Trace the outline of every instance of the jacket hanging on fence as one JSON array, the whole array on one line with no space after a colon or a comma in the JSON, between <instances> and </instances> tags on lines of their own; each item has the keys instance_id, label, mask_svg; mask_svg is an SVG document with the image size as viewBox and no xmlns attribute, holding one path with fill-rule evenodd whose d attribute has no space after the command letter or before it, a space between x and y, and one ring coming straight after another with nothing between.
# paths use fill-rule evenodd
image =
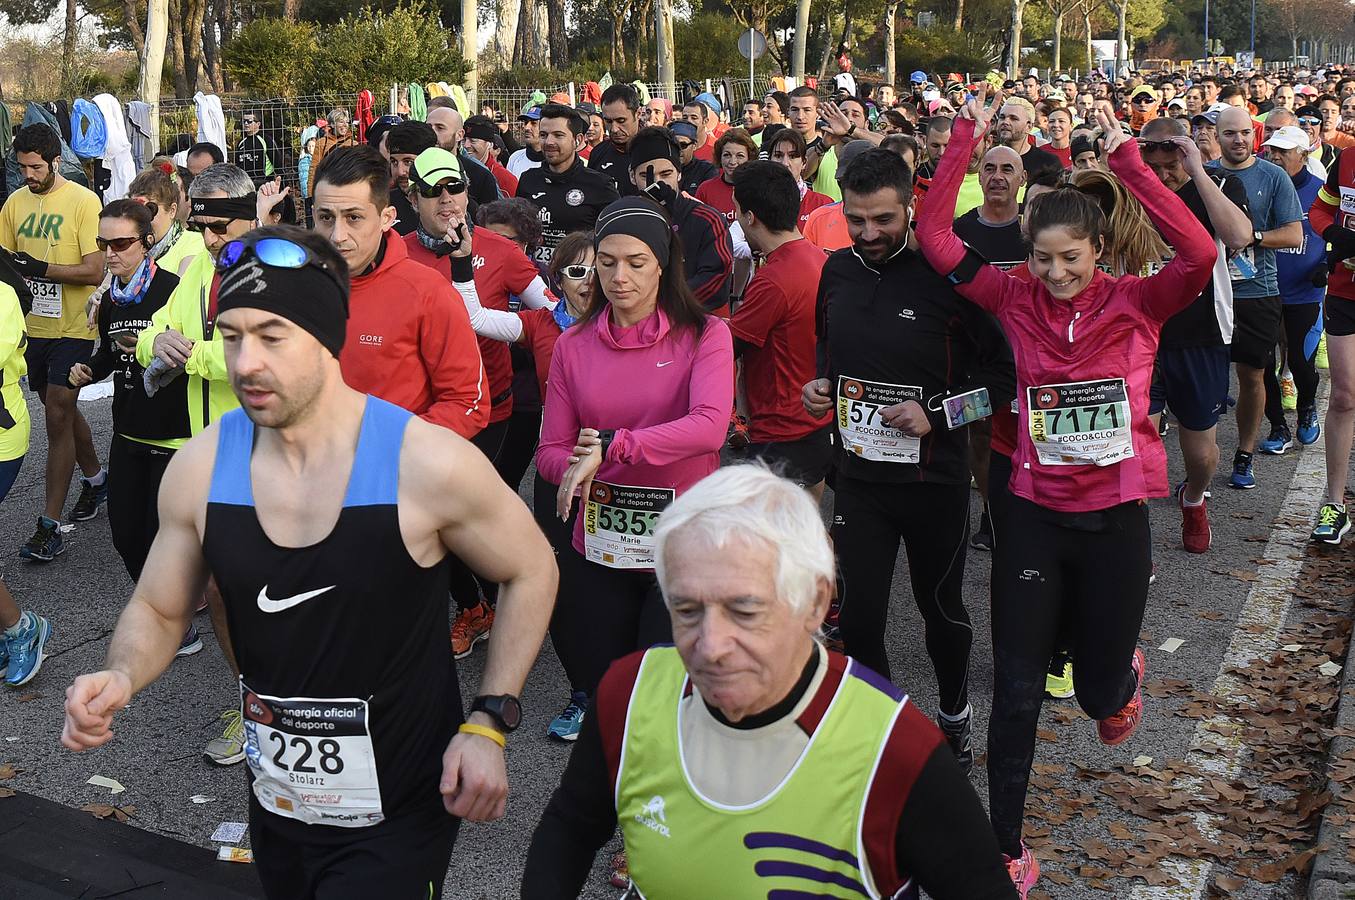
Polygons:
<instances>
[{"instance_id":1,"label":"jacket hanging on fence","mask_svg":"<svg viewBox=\"0 0 1355 900\"><path fill-rule=\"evenodd\" d=\"M8 154L13 140L13 131L8 106L0 102L0 156Z\"/></svg>"},{"instance_id":2,"label":"jacket hanging on fence","mask_svg":"<svg viewBox=\"0 0 1355 900\"><path fill-rule=\"evenodd\" d=\"M590 103L597 107L601 106L601 95L602 91L597 81L589 81L584 84L581 102Z\"/></svg>"},{"instance_id":3,"label":"jacket hanging on fence","mask_svg":"<svg viewBox=\"0 0 1355 900\"><path fill-rule=\"evenodd\" d=\"M71 148L81 160L97 159L104 155L106 136L105 118L100 108L84 98L78 98L73 101L71 116Z\"/></svg>"},{"instance_id":4,"label":"jacket hanging on fence","mask_svg":"<svg viewBox=\"0 0 1355 900\"><path fill-rule=\"evenodd\" d=\"M72 137L70 127L70 116L68 104L65 99L50 101L42 105L45 110L50 113L59 134L64 142L69 145Z\"/></svg>"},{"instance_id":5,"label":"jacket hanging on fence","mask_svg":"<svg viewBox=\"0 0 1355 900\"><path fill-rule=\"evenodd\" d=\"M421 85L411 82L408 86L408 102L410 118L415 121L425 122L427 118L427 101L425 91Z\"/></svg>"},{"instance_id":6,"label":"jacket hanging on fence","mask_svg":"<svg viewBox=\"0 0 1355 900\"><path fill-rule=\"evenodd\" d=\"M470 101L464 89L461 85L451 85L449 88L449 95L458 108L463 120L470 117L475 112L470 109Z\"/></svg>"},{"instance_id":7,"label":"jacket hanging on fence","mask_svg":"<svg viewBox=\"0 0 1355 900\"><path fill-rule=\"evenodd\" d=\"M121 101L109 93L102 93L93 97L93 103L103 115L106 137L102 156L103 166L109 173L109 184L104 195L105 202L124 198L137 170L133 160L131 143L128 137Z\"/></svg>"},{"instance_id":8,"label":"jacket hanging on fence","mask_svg":"<svg viewBox=\"0 0 1355 900\"><path fill-rule=\"evenodd\" d=\"M220 98L216 95L197 92L194 97L198 126L197 141L215 144L221 151L223 158L226 158L229 149L226 141L224 115Z\"/></svg>"},{"instance_id":9,"label":"jacket hanging on fence","mask_svg":"<svg viewBox=\"0 0 1355 900\"><path fill-rule=\"evenodd\" d=\"M90 183L78 158L63 137L60 169L62 176L83 186L88 187ZM45 124L60 136L61 130L55 115L44 107L34 102L29 102L26 106L21 128L36 124ZM12 143L5 155L6 183L12 192L24 184Z\"/></svg>"},{"instance_id":10,"label":"jacket hanging on fence","mask_svg":"<svg viewBox=\"0 0 1355 900\"><path fill-rule=\"evenodd\" d=\"M374 98L372 93L368 88L358 91L355 109L355 117L357 121L357 138L359 143L365 143L367 130L374 120Z\"/></svg>"},{"instance_id":11,"label":"jacket hanging on fence","mask_svg":"<svg viewBox=\"0 0 1355 900\"><path fill-rule=\"evenodd\" d=\"M128 134L134 168L139 172L155 154L155 148L148 146L151 133L150 106L142 101L134 100L127 103Z\"/></svg>"},{"instance_id":12,"label":"jacket hanging on fence","mask_svg":"<svg viewBox=\"0 0 1355 900\"><path fill-rule=\"evenodd\" d=\"M446 92L438 82L428 82L425 86L426 92L429 99L441 96L447 96Z\"/></svg>"},{"instance_id":13,"label":"jacket hanging on fence","mask_svg":"<svg viewBox=\"0 0 1355 900\"><path fill-rule=\"evenodd\" d=\"M651 97L647 85L641 80L638 79L631 84L636 90L639 97L639 102L641 106L647 105L650 101Z\"/></svg>"}]
</instances>

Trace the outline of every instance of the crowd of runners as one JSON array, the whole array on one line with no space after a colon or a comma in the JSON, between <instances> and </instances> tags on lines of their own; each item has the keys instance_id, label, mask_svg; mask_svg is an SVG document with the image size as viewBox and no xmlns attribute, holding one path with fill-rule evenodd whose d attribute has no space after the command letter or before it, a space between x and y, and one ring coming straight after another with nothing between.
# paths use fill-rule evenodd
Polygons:
<instances>
[{"instance_id":1,"label":"crowd of runners","mask_svg":"<svg viewBox=\"0 0 1355 900\"><path fill-rule=\"evenodd\" d=\"M18 131L13 146L23 181L0 209L0 497L12 487L30 447L29 389L38 395L46 437L43 505L19 556L53 567L66 549L62 526L107 512L113 543L136 588L110 639L105 670L78 677L66 692L65 746L82 751L113 739L115 714L180 656L201 651L194 615L206 611L241 692L204 755L249 772L251 844L268 897L439 897L459 824L502 816L508 790L503 750L523 717L518 695L547 634L566 674L547 733L572 752L526 857L523 897L577 897L598 850L621 828L612 881L643 896L901 896L1025 898L1040 873L1021 831L1043 699L1075 697L1107 746L1127 742L1144 719L1139 632L1154 575L1147 500L1174 495L1184 550L1210 552L1210 489L1249 490L1268 475L1264 459L1325 439L1328 496L1313 516L1312 541L1337 547L1351 528L1344 498L1355 416L1355 153L1355 74L1298 70L1009 79L912 72L908 84L779 89L728 108L710 93L644 102L632 85L608 86L595 106L556 96L506 115L491 103L469 117L448 97L430 99L425 120L380 117L359 142L342 108L305 144L300 184L284 186L254 120L231 161L212 143L153 161L113 203L60 175L60 135L42 123ZM885 642L900 543L938 686L938 709L920 711L892 680ZM37 677L58 620L0 586L0 672L13 688ZM992 616L992 716L975 723L970 702L971 609ZM112 445L99 446L76 402L81 387L112 377ZM471 708L462 710L456 663L488 643ZM966 556L992 553L989 595L963 596ZM988 811L968 783L977 730L987 742ZM1239 437L1221 474L1216 423L1232 409ZM1170 486L1163 439L1175 430L1186 477ZM1325 419L1317 404L1322 370L1330 381ZM532 509L516 495L533 470Z\"/></svg>"}]
</instances>

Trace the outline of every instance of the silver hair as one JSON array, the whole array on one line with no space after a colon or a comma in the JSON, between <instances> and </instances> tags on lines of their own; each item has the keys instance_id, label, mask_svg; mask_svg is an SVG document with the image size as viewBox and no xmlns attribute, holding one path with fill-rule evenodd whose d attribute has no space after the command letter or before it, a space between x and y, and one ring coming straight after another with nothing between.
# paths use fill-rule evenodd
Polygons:
<instances>
[{"instance_id":1,"label":"silver hair","mask_svg":"<svg viewBox=\"0 0 1355 900\"><path fill-rule=\"evenodd\" d=\"M776 558L773 574L777 595L798 615L809 610L819 592L821 579L832 585L835 575L834 553L819 511L808 492L757 463L724 467L702 480L668 506L659 517L655 532L655 567L657 578L667 603L669 569L666 558L667 544L675 533L694 530L701 540L718 549L735 542L765 545L774 551Z\"/></svg>"},{"instance_id":2,"label":"silver hair","mask_svg":"<svg viewBox=\"0 0 1355 900\"><path fill-rule=\"evenodd\" d=\"M340 122L351 125L351 117L347 109L340 107L335 107L330 111L326 120L329 126L333 127Z\"/></svg>"},{"instance_id":3,"label":"silver hair","mask_svg":"<svg viewBox=\"0 0 1355 900\"><path fill-rule=\"evenodd\" d=\"M221 191L229 198L245 197L256 190L250 177L240 167L227 163L217 163L208 167L193 179L189 187L189 198L199 198L209 193Z\"/></svg>"}]
</instances>

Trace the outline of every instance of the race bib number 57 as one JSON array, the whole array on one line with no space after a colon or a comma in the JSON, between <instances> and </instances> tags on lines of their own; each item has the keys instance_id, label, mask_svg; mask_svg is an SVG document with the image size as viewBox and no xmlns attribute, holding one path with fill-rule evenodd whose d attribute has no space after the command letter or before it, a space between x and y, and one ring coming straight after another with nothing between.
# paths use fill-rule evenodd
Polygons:
<instances>
[{"instance_id":1,"label":"race bib number 57","mask_svg":"<svg viewBox=\"0 0 1355 900\"><path fill-rule=\"evenodd\" d=\"M1131 417L1125 382L1117 377L1103 380L1027 387L1028 429L1039 463L1046 465L1111 465L1134 455L1130 426Z\"/></svg>"},{"instance_id":2,"label":"race bib number 57","mask_svg":"<svg viewBox=\"0 0 1355 900\"><path fill-rule=\"evenodd\" d=\"M839 376L837 389L837 424L845 449L868 460L898 463L918 463L920 456L920 440L884 423L882 414L885 409L908 400L922 402L921 387L872 382Z\"/></svg>"},{"instance_id":3,"label":"race bib number 57","mask_svg":"<svg viewBox=\"0 0 1355 900\"><path fill-rule=\"evenodd\" d=\"M241 679L246 761L254 778L253 791L261 806L269 812L310 824L356 827L374 825L384 819L374 753L368 722L368 702L356 699L286 698L256 694Z\"/></svg>"},{"instance_id":4,"label":"race bib number 57","mask_svg":"<svg viewBox=\"0 0 1355 900\"><path fill-rule=\"evenodd\" d=\"M676 498L674 489L616 485L595 480L591 485L583 513L585 558L608 567L622 569L648 569L654 566L654 531L659 513Z\"/></svg>"}]
</instances>

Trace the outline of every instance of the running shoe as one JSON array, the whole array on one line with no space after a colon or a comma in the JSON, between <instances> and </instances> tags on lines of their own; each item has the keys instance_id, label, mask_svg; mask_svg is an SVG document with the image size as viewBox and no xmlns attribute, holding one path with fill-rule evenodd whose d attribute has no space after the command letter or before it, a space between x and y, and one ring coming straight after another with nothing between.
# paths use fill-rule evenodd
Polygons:
<instances>
[{"instance_id":1,"label":"running shoe","mask_svg":"<svg viewBox=\"0 0 1355 900\"><path fill-rule=\"evenodd\" d=\"M1179 493L1187 483L1187 481L1183 479L1182 481L1178 482L1174 490L1174 493ZM1207 500L1212 500L1212 490L1206 489L1203 493L1203 497Z\"/></svg>"},{"instance_id":2,"label":"running shoe","mask_svg":"<svg viewBox=\"0 0 1355 900\"><path fill-rule=\"evenodd\" d=\"M730 421L728 425L726 442L729 447L736 450L746 448L751 442L747 419L743 416L736 413L731 413Z\"/></svg>"},{"instance_id":3,"label":"running shoe","mask_svg":"<svg viewBox=\"0 0 1355 900\"><path fill-rule=\"evenodd\" d=\"M476 606L460 611L451 629L451 645L456 659L461 659L470 655L476 643L488 638L494 619L494 611L482 596Z\"/></svg>"},{"instance_id":4,"label":"running shoe","mask_svg":"<svg viewBox=\"0 0 1355 900\"><path fill-rule=\"evenodd\" d=\"M1317 413L1315 407L1311 407L1299 412L1296 433L1296 437L1300 445L1307 446L1314 444L1322 434Z\"/></svg>"},{"instance_id":5,"label":"running shoe","mask_svg":"<svg viewBox=\"0 0 1355 900\"><path fill-rule=\"evenodd\" d=\"M70 513L69 518L71 522L79 522L91 520L97 517L100 507L106 502L108 494L108 476L105 472L103 484L96 486L82 476L80 480L82 485L81 493Z\"/></svg>"},{"instance_id":6,"label":"running shoe","mask_svg":"<svg viewBox=\"0 0 1355 900\"><path fill-rule=\"evenodd\" d=\"M1202 554L1210 550L1212 535L1208 513L1207 500L1202 499L1199 505L1188 505L1184 499L1186 483L1182 482L1178 487L1176 494L1182 515L1182 540L1184 548L1191 553Z\"/></svg>"},{"instance_id":7,"label":"running shoe","mask_svg":"<svg viewBox=\"0 0 1355 900\"><path fill-rule=\"evenodd\" d=\"M612 886L621 889L628 889L631 883L626 852L622 850L614 854L610 862L610 872L609 881Z\"/></svg>"},{"instance_id":8,"label":"running shoe","mask_svg":"<svg viewBox=\"0 0 1355 900\"><path fill-rule=\"evenodd\" d=\"M1242 490L1248 490L1256 488L1256 481L1254 476L1251 456L1238 450L1234 456L1233 471L1227 484L1232 488Z\"/></svg>"},{"instance_id":9,"label":"running shoe","mask_svg":"<svg viewBox=\"0 0 1355 900\"><path fill-rule=\"evenodd\" d=\"M223 766L233 765L243 761L245 755L244 744L245 734L241 712L237 709L230 709L222 713L220 718L225 724L221 735L208 742L204 749L204 756L213 763Z\"/></svg>"},{"instance_id":10,"label":"running shoe","mask_svg":"<svg viewBox=\"0 0 1355 900\"><path fill-rule=\"evenodd\" d=\"M1022 841L1020 857L1014 858L1004 855L1004 860L1009 875L1021 900L1027 900L1029 892L1038 881L1040 870L1038 861Z\"/></svg>"},{"instance_id":11,"label":"running shoe","mask_svg":"<svg viewBox=\"0 0 1355 900\"><path fill-rule=\"evenodd\" d=\"M1170 429L1169 422L1165 413L1159 417L1158 433L1160 438L1165 438Z\"/></svg>"},{"instance_id":12,"label":"running shoe","mask_svg":"<svg viewBox=\"0 0 1355 900\"><path fill-rule=\"evenodd\" d=\"M1282 455L1285 451L1293 448L1294 444L1292 435L1287 425L1272 428L1268 437L1257 442L1257 452L1269 455Z\"/></svg>"},{"instance_id":13,"label":"running shoe","mask_svg":"<svg viewBox=\"0 0 1355 900\"><path fill-rule=\"evenodd\" d=\"M182 639L179 647L175 654L176 657L184 657L196 654L203 649L203 644L195 624L190 624Z\"/></svg>"},{"instance_id":14,"label":"running shoe","mask_svg":"<svg viewBox=\"0 0 1355 900\"><path fill-rule=\"evenodd\" d=\"M972 709L967 706L961 718L953 721L938 714L937 722L963 772L968 776L972 771L974 763L974 755L972 747Z\"/></svg>"},{"instance_id":15,"label":"running shoe","mask_svg":"<svg viewBox=\"0 0 1355 900\"><path fill-rule=\"evenodd\" d=\"M1342 539L1350 531L1351 525L1346 508L1343 504L1327 503L1320 508L1317 518L1317 522L1311 533L1311 541L1336 546L1340 544Z\"/></svg>"},{"instance_id":16,"label":"running shoe","mask_svg":"<svg viewBox=\"0 0 1355 900\"><path fill-rule=\"evenodd\" d=\"M986 505L981 515L979 527L970 538L970 544L977 549L991 552L993 545L993 537L991 519Z\"/></svg>"},{"instance_id":17,"label":"running shoe","mask_svg":"<svg viewBox=\"0 0 1355 900\"><path fill-rule=\"evenodd\" d=\"M1143 706L1141 688L1146 667L1146 660L1141 650L1136 647L1131 663L1131 667L1136 677L1136 686L1132 698L1121 710L1108 718L1098 721L1097 725L1099 738L1103 744L1113 746L1121 744L1130 738L1143 719Z\"/></svg>"},{"instance_id":18,"label":"running shoe","mask_svg":"<svg viewBox=\"0 0 1355 900\"><path fill-rule=\"evenodd\" d=\"M2 679L7 675L9 662L9 658L7 642L0 636L0 679ZM0 632L0 635L4 633Z\"/></svg>"},{"instance_id":19,"label":"running shoe","mask_svg":"<svg viewBox=\"0 0 1355 900\"><path fill-rule=\"evenodd\" d=\"M1327 345L1327 334L1323 330L1315 354L1314 362L1316 368L1325 370L1329 368L1328 362Z\"/></svg>"},{"instance_id":20,"label":"running shoe","mask_svg":"<svg viewBox=\"0 0 1355 900\"><path fill-rule=\"evenodd\" d=\"M64 539L60 531L60 523L44 516L39 516L35 533L19 551L19 555L23 558L41 562L49 562L65 551Z\"/></svg>"},{"instance_id":21,"label":"running shoe","mask_svg":"<svg viewBox=\"0 0 1355 900\"><path fill-rule=\"evenodd\" d=\"M1046 696L1055 699L1069 699L1075 697L1075 691L1073 679L1073 667L1070 657L1065 653L1060 651L1053 655L1047 672L1045 690Z\"/></svg>"},{"instance_id":22,"label":"running shoe","mask_svg":"<svg viewBox=\"0 0 1355 900\"><path fill-rule=\"evenodd\" d=\"M1297 392L1295 383L1291 373L1284 373L1279 380L1281 395L1281 402L1283 410L1297 410Z\"/></svg>"},{"instance_id":23,"label":"running shoe","mask_svg":"<svg viewBox=\"0 0 1355 900\"><path fill-rule=\"evenodd\" d=\"M47 619L26 610L22 615L15 634L4 637L5 650L8 660L5 682L9 687L19 687L31 681L38 673L45 658L45 646L51 635L51 626Z\"/></svg>"},{"instance_id":24,"label":"running shoe","mask_svg":"<svg viewBox=\"0 0 1355 900\"><path fill-rule=\"evenodd\" d=\"M584 692L576 691L571 693L570 700L560 714L555 717L548 726L547 733L548 737L567 742L573 742L577 740L583 724L589 704L589 696Z\"/></svg>"},{"instance_id":25,"label":"running shoe","mask_svg":"<svg viewBox=\"0 0 1355 900\"><path fill-rule=\"evenodd\" d=\"M1157 577L1157 566L1155 561L1151 563L1150 574L1148 579L1148 583L1150 586L1154 584Z\"/></svg>"}]
</instances>

